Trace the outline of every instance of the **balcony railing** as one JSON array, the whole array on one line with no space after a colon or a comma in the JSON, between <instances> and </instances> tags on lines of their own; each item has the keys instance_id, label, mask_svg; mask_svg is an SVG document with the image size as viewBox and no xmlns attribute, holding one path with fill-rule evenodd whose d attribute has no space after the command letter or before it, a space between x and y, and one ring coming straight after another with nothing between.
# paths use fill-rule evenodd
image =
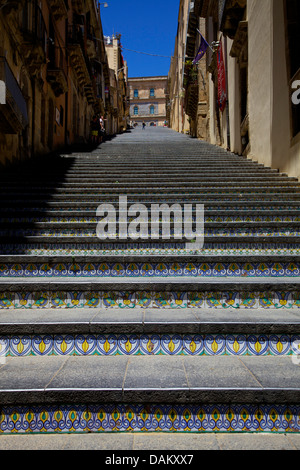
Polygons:
<instances>
[{"instance_id":1,"label":"balcony railing","mask_svg":"<svg viewBox=\"0 0 300 470\"><path fill-rule=\"evenodd\" d=\"M24 41L30 43L32 46L37 44L41 46L46 55L47 41L47 32L45 24L43 17L42 12L36 1L32 0L27 0L25 3L22 14L22 22L21 29L24 37Z\"/></svg>"},{"instance_id":2,"label":"balcony railing","mask_svg":"<svg viewBox=\"0 0 300 470\"><path fill-rule=\"evenodd\" d=\"M56 44L49 48L49 57L50 61L47 67L47 80L51 85L57 97L67 90L67 61L63 50L60 45Z\"/></svg>"},{"instance_id":3,"label":"balcony railing","mask_svg":"<svg viewBox=\"0 0 300 470\"><path fill-rule=\"evenodd\" d=\"M28 122L28 118L26 101L23 95L19 85L5 58L0 56L0 83L2 82L1 90L2 89L0 104L0 126L3 133L14 134L19 132L27 126Z\"/></svg>"}]
</instances>

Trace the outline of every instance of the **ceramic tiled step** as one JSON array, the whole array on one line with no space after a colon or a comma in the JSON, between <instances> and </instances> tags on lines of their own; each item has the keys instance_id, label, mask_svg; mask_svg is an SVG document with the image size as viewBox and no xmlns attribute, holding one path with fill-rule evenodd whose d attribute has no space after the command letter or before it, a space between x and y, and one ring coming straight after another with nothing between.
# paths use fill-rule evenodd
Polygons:
<instances>
[{"instance_id":1,"label":"ceramic tiled step","mask_svg":"<svg viewBox=\"0 0 300 470\"><path fill-rule=\"evenodd\" d=\"M59 229L65 229L71 231L76 229L89 230L95 232L98 220L101 220L101 217L95 218L91 221L85 221L81 220L75 221L56 221L58 220L43 222L34 221L34 225L32 222L16 221L5 222L0 219L0 233L3 234L5 229L10 231L13 233L21 233L21 231L25 234L29 230L34 230L38 232L44 230L45 232L49 229L53 230L53 233ZM205 229L216 229L216 234L219 230L228 229L236 229L237 232L244 228L251 228L259 230L268 230L272 231L275 227L277 232L286 230L295 231L300 228L300 217L299 220L291 220L283 221L276 220L270 221L260 221L256 220L250 221L232 221L218 220L214 221L208 220L204 221L205 225ZM172 228L175 222L174 223L174 218L170 220L171 232L172 234L174 229ZM116 219L118 226L127 226L127 224L121 223L117 217ZM135 218L131 217L128 221L129 224ZM151 217L148 221L151 227ZM192 222L196 222L194 218ZM160 220L160 226L162 223Z\"/></svg>"},{"instance_id":2,"label":"ceramic tiled step","mask_svg":"<svg viewBox=\"0 0 300 470\"><path fill-rule=\"evenodd\" d=\"M203 356L267 356L265 355L297 357L300 340L300 324L299 311L294 310L282 312L275 310L240 311L234 314L230 311L216 311L213 316L208 309L182 309L168 312L154 309L127 311L123 309L91 309L83 308L79 310L32 309L25 311L1 312L0 321L0 359L15 357L63 355L77 355L81 356L94 355L102 356L123 355L130 356L134 355Z\"/></svg>"},{"instance_id":3,"label":"ceramic tiled step","mask_svg":"<svg viewBox=\"0 0 300 470\"><path fill-rule=\"evenodd\" d=\"M33 182L29 182L17 184L7 182L1 184L2 192L9 190L26 190L31 189L35 191L41 190L51 191L55 190L62 191L66 189L69 191L74 190L84 190L112 188L129 188L131 189L148 187L156 189L158 186L162 188L177 188L192 189L204 187L231 187L240 188L244 187L289 188L299 188L299 183L280 178L275 179L267 178L258 178L254 177L241 179L237 179L231 177L219 179L198 178L182 179L169 177L167 182L165 177L142 179L138 178L132 179L122 177L119 181L115 178L101 178L92 182L83 182L80 178L77 182L50 183L46 183L42 186Z\"/></svg>"},{"instance_id":4,"label":"ceramic tiled step","mask_svg":"<svg viewBox=\"0 0 300 470\"><path fill-rule=\"evenodd\" d=\"M11 222L21 223L30 222L63 222L63 223L72 221L77 222L96 222L96 216L91 209L81 208L67 210L45 209L30 207L24 208L4 208L0 209L0 220L2 223ZM300 217L300 209L293 208L277 206L275 210L271 205L269 210L264 210L259 207L246 210L241 206L232 211L232 208L215 210L211 207L205 207L205 222L221 221L232 222L252 221L269 222L275 221L282 222L298 221ZM116 216L118 220L119 215L118 210L116 210ZM172 213L170 219L172 222Z\"/></svg>"},{"instance_id":5,"label":"ceramic tiled step","mask_svg":"<svg viewBox=\"0 0 300 470\"><path fill-rule=\"evenodd\" d=\"M11 335L81 334L85 335L92 334L140 335L147 334L171 334L192 335L201 334L220 335L224 334L229 335L300 335L300 309L277 309L273 308L265 309L261 308L253 309L220 309L200 308L161 309L149 308L142 309L100 308L88 308L82 307L78 309L71 308L66 310L49 308L13 309L1 310L0 319L0 338L4 335Z\"/></svg>"},{"instance_id":6,"label":"ceramic tiled step","mask_svg":"<svg viewBox=\"0 0 300 470\"><path fill-rule=\"evenodd\" d=\"M145 255L139 257L130 255L116 256L111 255L88 257L78 256L66 257L62 256L58 257L44 255L41 262L41 257L21 255L5 256L1 255L0 260L0 280L9 277L17 278L22 276L42 279L60 277L88 278L93 276L104 277L125 277L130 278L145 277L150 281L157 277L169 278L182 276L215 278L213 277L232 278L241 276L250 278L257 277L270 277L280 278L284 277L295 278L300 276L300 262L299 255L281 256L252 256L244 257L235 255L229 256L203 256L201 261L180 255L176 255L176 260L166 256Z\"/></svg>"},{"instance_id":7,"label":"ceramic tiled step","mask_svg":"<svg viewBox=\"0 0 300 470\"><path fill-rule=\"evenodd\" d=\"M2 405L34 404L42 406L49 404L87 404L91 403L140 404L207 404L286 404L290 405L299 403L300 395L300 368L292 362L291 357L230 357L226 356L216 357L194 357L150 356L146 357L132 356L112 356L108 357L88 356L10 357L0 369L1 376L0 397Z\"/></svg>"},{"instance_id":8,"label":"ceramic tiled step","mask_svg":"<svg viewBox=\"0 0 300 470\"><path fill-rule=\"evenodd\" d=\"M285 311L292 311L299 312L300 299L299 278L274 278L270 277L242 278L196 278L186 276L177 278L156 278L151 280L144 278L117 278L113 277L84 279L68 277L42 279L38 278L14 277L1 279L0 290L0 312L13 312L18 308L24 312L31 309L38 309L42 311L48 308L68 311L73 309L79 311L85 307L95 310L101 308L109 309L116 308L129 312L133 309L140 310L152 308L164 311L167 319L171 310L192 309L209 309L212 315L220 310L236 314L246 309L253 311L263 309L267 311L274 309L279 309L284 317Z\"/></svg>"},{"instance_id":9,"label":"ceramic tiled step","mask_svg":"<svg viewBox=\"0 0 300 470\"><path fill-rule=\"evenodd\" d=\"M12 192L35 192L39 191L43 194L49 192L68 192L66 193L75 192L90 191L94 190L99 191L101 190L118 191L126 189L132 192L137 189L146 187L154 191L160 189L172 191L178 188L184 190L188 189L192 191L198 190L204 188L215 189L223 189L225 188L238 190L243 189L261 188L287 190L299 189L300 185L298 182L294 182L278 180L260 181L255 178L251 181L237 181L231 178L226 181L207 181L195 181L191 182L185 181L180 181L176 182L163 180L162 181L156 180L142 182L140 181L126 182L113 180L104 183L102 177L98 183L70 183L46 184L42 186L33 183L11 184L1 185L1 193Z\"/></svg>"},{"instance_id":10,"label":"ceramic tiled step","mask_svg":"<svg viewBox=\"0 0 300 470\"><path fill-rule=\"evenodd\" d=\"M102 250L104 246L111 247L133 247L138 244L140 247L150 245L154 247L164 248L180 246L190 242L185 238L174 240L173 235L169 240L165 241L160 239L154 240L149 239L136 241L132 240L127 240L123 241L118 239L100 240L94 230L88 231L80 229L71 231L70 230L58 231L52 229L47 231L37 232L33 230L21 230L16 232L9 230L0 232L0 244L14 244L18 243L45 244L77 244L98 245ZM278 230L254 229L245 228L238 230L205 230L203 248L209 247L212 244L243 244L252 245L266 243L270 244L279 243L284 243L296 246L300 244L299 229ZM195 244L195 251L199 249ZM191 244L190 249L193 249Z\"/></svg>"},{"instance_id":11,"label":"ceramic tiled step","mask_svg":"<svg viewBox=\"0 0 300 470\"><path fill-rule=\"evenodd\" d=\"M180 195L181 198L186 197L197 197L201 200L202 195L210 195L212 198L219 194L223 195L239 197L247 195L261 195L266 194L269 196L281 196L285 197L288 195L294 197L299 196L300 191L300 187L264 186L250 187L252 186L227 187L223 185L191 187L193 188L183 187L164 187L148 188L147 185L139 188L135 187L118 187L116 184L116 187L92 188L66 188L51 190L53 191L40 188L28 188L27 190L23 188L4 190L0 191L0 195L5 199L14 196L19 199L22 193L24 199L31 198L35 195L39 195L40 200L49 197L52 199L60 199L64 198L72 200L81 197L84 199L88 197L94 198L99 197L107 199L110 195L114 198L118 195L126 195L130 197L137 197L141 198L142 195L150 195L154 198L158 196L160 199L164 193L167 198ZM140 188L139 196L136 194Z\"/></svg>"}]
</instances>

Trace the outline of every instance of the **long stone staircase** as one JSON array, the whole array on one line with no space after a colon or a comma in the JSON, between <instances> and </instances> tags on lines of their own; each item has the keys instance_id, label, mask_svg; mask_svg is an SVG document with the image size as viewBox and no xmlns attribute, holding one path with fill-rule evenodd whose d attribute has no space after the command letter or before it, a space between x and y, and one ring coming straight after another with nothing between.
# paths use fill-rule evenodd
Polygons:
<instances>
[{"instance_id":1,"label":"long stone staircase","mask_svg":"<svg viewBox=\"0 0 300 470\"><path fill-rule=\"evenodd\" d=\"M0 433L129 432L300 432L300 305L299 272L300 186L297 180L224 150L165 129L153 128L144 131L137 129L106 142L93 151L55 156L24 164L1 173L0 200ZM150 208L150 204L205 204L205 243L200 251L186 244L186 240L99 240L96 235L97 207L103 203L118 205L119 195L127 195L128 205L140 202Z\"/></svg>"}]
</instances>

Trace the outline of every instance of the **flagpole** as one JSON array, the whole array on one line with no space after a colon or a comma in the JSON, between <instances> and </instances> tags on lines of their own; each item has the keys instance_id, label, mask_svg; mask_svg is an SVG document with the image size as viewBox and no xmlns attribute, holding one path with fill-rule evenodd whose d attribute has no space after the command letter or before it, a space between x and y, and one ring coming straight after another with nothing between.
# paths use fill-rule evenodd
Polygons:
<instances>
[{"instance_id":1,"label":"flagpole","mask_svg":"<svg viewBox=\"0 0 300 470\"><path fill-rule=\"evenodd\" d=\"M211 51L214 53L214 51L210 45L210 44L207 43ZM198 28L197 31L200 35L202 37L203 37L200 31L199 30ZM204 37L203 39L205 39Z\"/></svg>"}]
</instances>

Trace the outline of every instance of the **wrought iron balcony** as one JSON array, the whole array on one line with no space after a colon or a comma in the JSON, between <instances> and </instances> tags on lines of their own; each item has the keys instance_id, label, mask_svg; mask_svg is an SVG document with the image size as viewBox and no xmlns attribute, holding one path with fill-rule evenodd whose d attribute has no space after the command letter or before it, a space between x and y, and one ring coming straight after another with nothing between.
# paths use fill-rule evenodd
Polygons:
<instances>
[{"instance_id":1,"label":"wrought iron balcony","mask_svg":"<svg viewBox=\"0 0 300 470\"><path fill-rule=\"evenodd\" d=\"M67 91L68 87L67 78L67 62L62 48L57 44L49 47L49 55L50 61L47 67L47 80L50 84L56 96L59 96Z\"/></svg>"},{"instance_id":2,"label":"wrought iron balcony","mask_svg":"<svg viewBox=\"0 0 300 470\"><path fill-rule=\"evenodd\" d=\"M18 83L5 58L0 56L0 128L2 133L9 134L16 134L23 130L28 123L27 107L26 102Z\"/></svg>"}]
</instances>

